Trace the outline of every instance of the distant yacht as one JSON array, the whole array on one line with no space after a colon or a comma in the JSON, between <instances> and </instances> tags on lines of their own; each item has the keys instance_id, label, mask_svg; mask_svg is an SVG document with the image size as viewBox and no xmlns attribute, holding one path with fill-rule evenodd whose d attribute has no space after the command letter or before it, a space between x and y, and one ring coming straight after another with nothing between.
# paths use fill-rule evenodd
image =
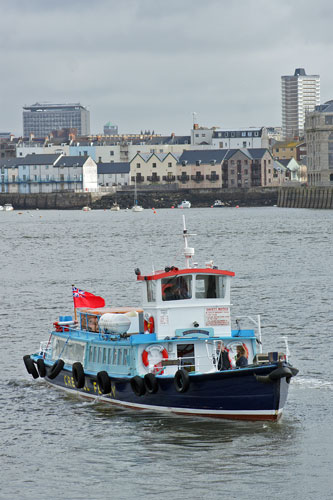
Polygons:
<instances>
[{"instance_id":1,"label":"distant yacht","mask_svg":"<svg viewBox=\"0 0 333 500\"><path fill-rule=\"evenodd\" d=\"M136 183L136 179L135 177L135 181L134 198L134 204L132 208L132 211L135 212L142 212L144 210L142 206L140 205L138 205L137 198L137 190Z\"/></svg>"}]
</instances>

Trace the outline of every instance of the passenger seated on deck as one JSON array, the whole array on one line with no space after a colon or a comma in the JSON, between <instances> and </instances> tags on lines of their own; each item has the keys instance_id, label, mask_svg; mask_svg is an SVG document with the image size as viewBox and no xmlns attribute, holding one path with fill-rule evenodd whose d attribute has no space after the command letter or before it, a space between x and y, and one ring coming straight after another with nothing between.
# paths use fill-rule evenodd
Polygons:
<instances>
[{"instance_id":1,"label":"passenger seated on deck","mask_svg":"<svg viewBox=\"0 0 333 500\"><path fill-rule=\"evenodd\" d=\"M248 361L246 356L246 352L243 346L242 345L238 345L236 349L237 353L236 358L236 367L244 367L248 365Z\"/></svg>"},{"instance_id":2,"label":"passenger seated on deck","mask_svg":"<svg viewBox=\"0 0 333 500\"><path fill-rule=\"evenodd\" d=\"M88 316L88 331L97 332L98 332L99 329L98 324L98 320L96 316Z\"/></svg>"},{"instance_id":3,"label":"passenger seated on deck","mask_svg":"<svg viewBox=\"0 0 333 500\"><path fill-rule=\"evenodd\" d=\"M227 348L225 346L223 342L219 341L217 344L218 367L219 372L220 371L225 370L229 370L231 367L231 363L229 357L229 352Z\"/></svg>"}]
</instances>

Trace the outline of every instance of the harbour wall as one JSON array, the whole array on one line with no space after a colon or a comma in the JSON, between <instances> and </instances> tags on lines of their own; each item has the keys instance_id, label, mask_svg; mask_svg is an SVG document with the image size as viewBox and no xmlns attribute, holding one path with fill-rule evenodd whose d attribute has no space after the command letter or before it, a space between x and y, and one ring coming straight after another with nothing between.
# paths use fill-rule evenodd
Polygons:
<instances>
[{"instance_id":1,"label":"harbour wall","mask_svg":"<svg viewBox=\"0 0 333 500\"><path fill-rule=\"evenodd\" d=\"M190 201L193 207L211 207L216 199L220 200L227 206L272 206L277 204L278 194L277 188L222 189L198 190L193 191L168 188L161 189L154 186L137 189L137 202L145 208L165 208L176 207L185 199ZM130 208L134 203L134 191L132 187L111 194L99 193L62 193L36 194L0 193L0 206L10 202L15 209L21 210L26 209L56 209L60 210L73 209L80 209L84 206L89 206L94 209L109 209L114 202L118 203L121 209Z\"/></svg>"},{"instance_id":2,"label":"harbour wall","mask_svg":"<svg viewBox=\"0 0 333 500\"><path fill-rule=\"evenodd\" d=\"M307 187L304 186L300 187L283 187L279 188L277 205L280 207L295 208L331 209L333 209L333 187Z\"/></svg>"}]
</instances>

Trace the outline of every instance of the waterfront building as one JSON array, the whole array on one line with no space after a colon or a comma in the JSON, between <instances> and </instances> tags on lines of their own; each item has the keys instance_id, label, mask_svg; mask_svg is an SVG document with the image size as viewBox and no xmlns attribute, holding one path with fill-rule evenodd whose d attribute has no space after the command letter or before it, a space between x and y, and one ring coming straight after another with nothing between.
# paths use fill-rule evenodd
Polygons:
<instances>
[{"instance_id":1,"label":"waterfront building","mask_svg":"<svg viewBox=\"0 0 333 500\"><path fill-rule=\"evenodd\" d=\"M79 103L69 104L41 103L36 103L32 105L23 107L23 134L26 138L32 135L39 138L43 138L51 134L52 131L67 128L75 128L79 136L90 135L90 111Z\"/></svg>"},{"instance_id":2,"label":"waterfront building","mask_svg":"<svg viewBox=\"0 0 333 500\"><path fill-rule=\"evenodd\" d=\"M114 162L110 163L97 163L98 179L98 183L99 187L125 186L130 184L130 162Z\"/></svg>"},{"instance_id":3,"label":"waterfront building","mask_svg":"<svg viewBox=\"0 0 333 500\"><path fill-rule=\"evenodd\" d=\"M306 144L302 141L288 140L290 141L281 141L275 142L271 149L272 154L275 159L285 160L285 159L289 160L293 158L297 161L300 161L306 154Z\"/></svg>"},{"instance_id":4,"label":"waterfront building","mask_svg":"<svg viewBox=\"0 0 333 500\"><path fill-rule=\"evenodd\" d=\"M97 191L97 166L92 158L80 156L74 157L70 157L59 154L41 154L37 155L31 154L23 158L15 158L6 160L1 163L1 192L29 194L32 193L46 193L72 191Z\"/></svg>"},{"instance_id":5,"label":"waterfront building","mask_svg":"<svg viewBox=\"0 0 333 500\"><path fill-rule=\"evenodd\" d=\"M307 170L305 165L299 163L293 158L289 159L274 159L274 174L273 185L292 185L296 186L307 182Z\"/></svg>"},{"instance_id":6,"label":"waterfront building","mask_svg":"<svg viewBox=\"0 0 333 500\"><path fill-rule=\"evenodd\" d=\"M9 138L5 137L0 137L0 159L10 158L14 158L16 155L16 145L13 141L11 135Z\"/></svg>"},{"instance_id":7,"label":"waterfront building","mask_svg":"<svg viewBox=\"0 0 333 500\"><path fill-rule=\"evenodd\" d=\"M142 184L146 185L155 184L173 184L176 182L177 174L177 167L179 156L172 153L151 153L147 154L141 153L137 153L130 163L130 183L132 184L136 181L137 184Z\"/></svg>"},{"instance_id":8,"label":"waterfront building","mask_svg":"<svg viewBox=\"0 0 333 500\"><path fill-rule=\"evenodd\" d=\"M191 145L193 149L205 149L209 148L214 149L227 149L256 148L268 148L269 142L267 130L265 127L232 128L224 128L214 127L210 128L202 127L195 123L191 132Z\"/></svg>"},{"instance_id":9,"label":"waterfront building","mask_svg":"<svg viewBox=\"0 0 333 500\"><path fill-rule=\"evenodd\" d=\"M62 153L66 155L90 156L98 163L127 162L131 161L137 153L142 153L146 154L157 153L161 153L165 154L169 153L180 154L186 149L191 149L190 136L177 136L174 134L167 136L143 136L136 134L131 135L113 136L114 137L99 136L79 137L67 140L56 138L51 136L44 139L37 139L33 137L18 139L16 143L17 156L25 156L32 153L38 154L55 153Z\"/></svg>"},{"instance_id":10,"label":"waterfront building","mask_svg":"<svg viewBox=\"0 0 333 500\"><path fill-rule=\"evenodd\" d=\"M230 149L185 151L179 159L179 171L178 179L181 183L182 187L191 189L207 187L214 188L230 188L271 187L273 184L273 158L271 154L267 149L261 148L255 148L251 149Z\"/></svg>"},{"instance_id":11,"label":"waterfront building","mask_svg":"<svg viewBox=\"0 0 333 500\"><path fill-rule=\"evenodd\" d=\"M333 99L324 104L317 106L313 112L308 114L306 118L305 127L307 150L307 159L308 181L309 185L314 186L333 186Z\"/></svg>"},{"instance_id":12,"label":"waterfront building","mask_svg":"<svg viewBox=\"0 0 333 500\"><path fill-rule=\"evenodd\" d=\"M304 68L297 68L293 76L281 76L282 103L282 134L284 139L298 138L304 136L304 125L306 114L314 110L315 106L320 104L320 75L306 75Z\"/></svg>"}]
</instances>

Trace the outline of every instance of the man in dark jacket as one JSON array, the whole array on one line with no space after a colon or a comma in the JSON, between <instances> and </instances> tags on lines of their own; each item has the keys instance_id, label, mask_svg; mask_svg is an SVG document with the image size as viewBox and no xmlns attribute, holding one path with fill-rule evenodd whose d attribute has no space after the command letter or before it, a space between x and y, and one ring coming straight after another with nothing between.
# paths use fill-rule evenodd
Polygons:
<instances>
[{"instance_id":1,"label":"man in dark jacket","mask_svg":"<svg viewBox=\"0 0 333 500\"><path fill-rule=\"evenodd\" d=\"M218 342L217 346L218 366L218 370L220 371L225 370L229 370L231 367L231 365L229 357L229 352L227 348L225 347L223 342Z\"/></svg>"}]
</instances>

